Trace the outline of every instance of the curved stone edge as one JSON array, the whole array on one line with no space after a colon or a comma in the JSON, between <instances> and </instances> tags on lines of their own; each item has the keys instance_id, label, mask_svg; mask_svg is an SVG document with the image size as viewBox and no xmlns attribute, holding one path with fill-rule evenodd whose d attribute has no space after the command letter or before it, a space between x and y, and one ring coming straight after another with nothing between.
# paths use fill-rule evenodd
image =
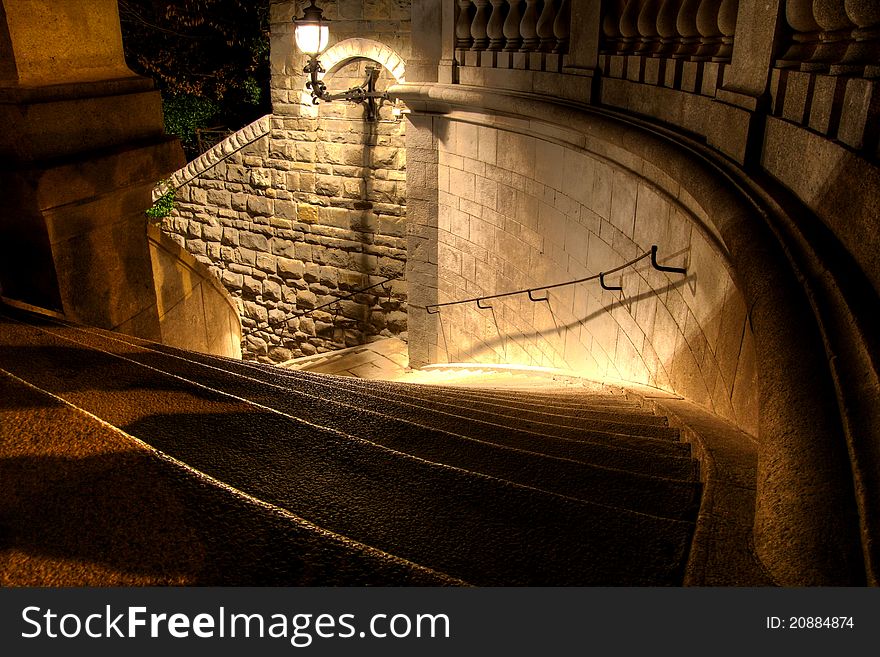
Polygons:
<instances>
[{"instance_id":1,"label":"curved stone edge","mask_svg":"<svg viewBox=\"0 0 880 657\"><path fill-rule=\"evenodd\" d=\"M430 114L470 111L492 114L499 129L530 132L535 136L578 148L636 169L642 159L677 180L687 181L688 208L712 229L730 257L739 287L748 304L759 365L760 441L757 474L758 480L754 538L758 556L776 581L786 586L864 584L866 566L860 545L858 521L848 511L858 506L854 492L847 444L820 327L796 268L772 227L772 211L752 189L744 173L726 165L715 152L675 130L621 112L519 92L449 84L405 84L389 87L389 96L403 100L411 112ZM793 342L792 327L798 327L798 339Z\"/></svg>"},{"instance_id":2,"label":"curved stone edge","mask_svg":"<svg viewBox=\"0 0 880 657\"><path fill-rule=\"evenodd\" d=\"M333 45L321 55L321 62L327 72L323 75L331 75L350 60L357 58L365 58L377 62L389 71L399 85L405 82L405 63L398 53L383 43L368 38L347 38Z\"/></svg>"},{"instance_id":3,"label":"curved stone edge","mask_svg":"<svg viewBox=\"0 0 880 657\"><path fill-rule=\"evenodd\" d=\"M700 464L700 480L703 487L695 530L685 571L684 586L776 586L775 582L757 558L751 538L756 494L757 443L753 437L691 402L662 390L638 384L613 381L608 385L656 414L666 416L670 426L680 430L682 440L690 445L694 456Z\"/></svg>"},{"instance_id":4,"label":"curved stone edge","mask_svg":"<svg viewBox=\"0 0 880 657\"><path fill-rule=\"evenodd\" d=\"M151 193L153 202L169 191L178 189L201 175L235 153L270 133L272 114L267 114L237 131L169 176L168 180L158 184Z\"/></svg>"},{"instance_id":5,"label":"curved stone edge","mask_svg":"<svg viewBox=\"0 0 880 657\"><path fill-rule=\"evenodd\" d=\"M195 271L200 273L203 279L218 293L233 312L238 319L240 310L235 299L211 271L209 267L196 258L184 248L169 237L155 224L147 224L147 232L148 240L178 259ZM241 332L240 319L239 320L239 332Z\"/></svg>"}]
</instances>

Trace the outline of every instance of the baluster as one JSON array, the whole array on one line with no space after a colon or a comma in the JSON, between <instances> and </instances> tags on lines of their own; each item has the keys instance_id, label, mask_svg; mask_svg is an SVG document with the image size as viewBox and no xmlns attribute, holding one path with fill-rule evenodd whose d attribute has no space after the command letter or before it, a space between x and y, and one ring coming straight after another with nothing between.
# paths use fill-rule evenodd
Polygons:
<instances>
[{"instance_id":1,"label":"baluster","mask_svg":"<svg viewBox=\"0 0 880 657\"><path fill-rule=\"evenodd\" d=\"M693 55L699 47L700 37L699 31L697 27L697 15L701 0L684 0L679 11L676 21L676 29L680 36L679 42L672 56L673 58L682 59L688 59Z\"/></svg>"},{"instance_id":2,"label":"baluster","mask_svg":"<svg viewBox=\"0 0 880 657\"><path fill-rule=\"evenodd\" d=\"M702 61L710 59L716 54L721 45L721 32L718 25L718 16L722 0L702 0L697 13L697 28L700 34L700 44L692 59Z\"/></svg>"},{"instance_id":3,"label":"baluster","mask_svg":"<svg viewBox=\"0 0 880 657\"><path fill-rule=\"evenodd\" d=\"M499 51L503 49L505 42L503 29L505 20L505 13L507 5L507 0L490 0L492 7L491 17L488 23L487 32L489 39L488 49L491 51Z\"/></svg>"},{"instance_id":4,"label":"baluster","mask_svg":"<svg viewBox=\"0 0 880 657\"><path fill-rule=\"evenodd\" d=\"M665 57L670 55L675 50L679 43L679 34L676 27L677 16L680 10L680 6L681 0L663 0L662 4L657 15L657 31L660 38L656 56Z\"/></svg>"},{"instance_id":5,"label":"baluster","mask_svg":"<svg viewBox=\"0 0 880 657\"><path fill-rule=\"evenodd\" d=\"M635 52L637 45L639 35L637 26L639 13L641 8L641 0L628 0L620 19L620 32L622 36L618 50L621 54L631 54Z\"/></svg>"},{"instance_id":6,"label":"baluster","mask_svg":"<svg viewBox=\"0 0 880 657\"><path fill-rule=\"evenodd\" d=\"M736 25L736 20L738 13L738 4L739 0L723 0L718 15L718 26L722 35L721 40L721 44L718 51L712 59L713 61L724 62L729 62L731 58Z\"/></svg>"},{"instance_id":7,"label":"baluster","mask_svg":"<svg viewBox=\"0 0 880 657\"><path fill-rule=\"evenodd\" d=\"M522 44L522 38L520 34L520 24L522 19L521 4L521 0L507 0L508 7L508 13L503 28L503 32L506 43L504 50L510 52L518 51Z\"/></svg>"},{"instance_id":8,"label":"baluster","mask_svg":"<svg viewBox=\"0 0 880 657\"><path fill-rule=\"evenodd\" d=\"M661 0L644 0L637 22L637 29L640 35L637 53L641 55L650 55L656 52L659 47L659 34L657 30L657 19Z\"/></svg>"},{"instance_id":9,"label":"baluster","mask_svg":"<svg viewBox=\"0 0 880 657\"><path fill-rule=\"evenodd\" d=\"M601 52L608 54L615 54L620 48L620 41L622 36L619 28L620 22L624 7L624 0L613 0L603 3L602 32L602 37Z\"/></svg>"},{"instance_id":10,"label":"baluster","mask_svg":"<svg viewBox=\"0 0 880 657\"><path fill-rule=\"evenodd\" d=\"M554 34L557 40L557 45L553 52L559 54L567 54L570 35L570 19L571 13L570 0L562 0L560 7L553 25Z\"/></svg>"},{"instance_id":11,"label":"baluster","mask_svg":"<svg viewBox=\"0 0 880 657\"><path fill-rule=\"evenodd\" d=\"M819 36L819 43L806 63L801 66L802 70L819 71L827 71L830 65L840 63L846 54L853 25L847 17L843 2L839 0L813 0L813 17L821 29Z\"/></svg>"},{"instance_id":12,"label":"baluster","mask_svg":"<svg viewBox=\"0 0 880 657\"><path fill-rule=\"evenodd\" d=\"M520 49L521 52L531 52L536 51L540 43L540 40L537 34L537 27L538 15L537 8L538 0L526 0L526 8L520 24L520 34L522 38L522 43Z\"/></svg>"},{"instance_id":13,"label":"baluster","mask_svg":"<svg viewBox=\"0 0 880 657\"><path fill-rule=\"evenodd\" d=\"M843 61L845 65L867 66L863 73L867 77L877 77L880 72L880 4L875 0L846 0L844 4L848 19L856 26L852 33L853 42L848 49Z\"/></svg>"},{"instance_id":14,"label":"baluster","mask_svg":"<svg viewBox=\"0 0 880 657\"><path fill-rule=\"evenodd\" d=\"M487 31L489 16L489 0L474 0L474 4L476 9L470 28L472 40L471 51L481 51L486 49L489 43Z\"/></svg>"},{"instance_id":15,"label":"baluster","mask_svg":"<svg viewBox=\"0 0 880 657\"><path fill-rule=\"evenodd\" d=\"M779 67L798 67L810 58L817 46L820 27L815 20L812 9L812 0L786 0L785 16L787 25L791 32L788 36L787 48L775 64Z\"/></svg>"},{"instance_id":16,"label":"baluster","mask_svg":"<svg viewBox=\"0 0 880 657\"><path fill-rule=\"evenodd\" d=\"M471 25L474 7L473 3L469 0L458 0L459 13L456 23L455 32L456 38L455 45L456 49L469 49L473 43L471 35Z\"/></svg>"},{"instance_id":17,"label":"baluster","mask_svg":"<svg viewBox=\"0 0 880 657\"><path fill-rule=\"evenodd\" d=\"M540 40L539 49L542 52L552 52L556 45L556 38L553 32L553 24L555 20L556 12L556 0L544 0L543 10L540 15L536 28L536 32Z\"/></svg>"}]
</instances>

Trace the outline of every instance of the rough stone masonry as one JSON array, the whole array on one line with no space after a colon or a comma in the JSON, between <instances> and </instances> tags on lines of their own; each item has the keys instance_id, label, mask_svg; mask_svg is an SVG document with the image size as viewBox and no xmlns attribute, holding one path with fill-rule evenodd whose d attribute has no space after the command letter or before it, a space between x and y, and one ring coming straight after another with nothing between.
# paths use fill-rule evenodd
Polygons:
<instances>
[{"instance_id":1,"label":"rough stone masonry","mask_svg":"<svg viewBox=\"0 0 880 657\"><path fill-rule=\"evenodd\" d=\"M364 122L364 107L342 102L313 105L304 90L303 56L292 47L294 2L272 4L272 41L271 56L273 113L244 129L176 174L174 182L178 188L174 212L162 222L164 231L213 270L233 296L240 300L243 335L243 358L277 363L292 358L364 343L379 337L406 336L406 287L403 280L406 258L406 152L404 146L404 122L385 102L376 123ZM380 11L396 21L379 23L395 34L372 35L406 58L409 50L408 1ZM381 9L370 6L349 17L333 2L326 2L324 13L334 20L333 42L364 32L364 22ZM332 92L361 84L371 61L357 57L325 77ZM311 310L386 278L396 279L316 312ZM381 90L395 80L383 67L376 86Z\"/></svg>"}]
</instances>

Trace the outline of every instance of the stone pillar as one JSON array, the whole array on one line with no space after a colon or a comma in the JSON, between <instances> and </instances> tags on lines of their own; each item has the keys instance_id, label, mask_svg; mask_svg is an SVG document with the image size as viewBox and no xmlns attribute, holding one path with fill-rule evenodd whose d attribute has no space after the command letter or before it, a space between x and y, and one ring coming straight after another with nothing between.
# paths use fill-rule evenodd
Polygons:
<instances>
[{"instance_id":1,"label":"stone pillar","mask_svg":"<svg viewBox=\"0 0 880 657\"><path fill-rule=\"evenodd\" d=\"M716 100L724 104L725 121L717 123L712 133L707 135L709 143L739 163L744 165L758 157L763 133L764 113L767 109L763 105L770 77L778 25L781 15L781 3L766 3L755 0L740 0L734 33L731 61L724 74L724 85L716 94Z\"/></svg>"},{"instance_id":2,"label":"stone pillar","mask_svg":"<svg viewBox=\"0 0 880 657\"><path fill-rule=\"evenodd\" d=\"M409 364L416 368L436 362L438 353L439 315L426 313L425 307L438 301L438 151L435 138L435 122L441 119L427 115L409 114L406 130L407 166L407 252L406 279L409 285L408 310Z\"/></svg>"},{"instance_id":3,"label":"stone pillar","mask_svg":"<svg viewBox=\"0 0 880 657\"><path fill-rule=\"evenodd\" d=\"M579 100L589 103L593 95L593 80L598 63L600 33L601 29L601 20L600 16L601 0L586 0L571 3L570 36L568 55L564 59L563 72L585 77Z\"/></svg>"},{"instance_id":4,"label":"stone pillar","mask_svg":"<svg viewBox=\"0 0 880 657\"><path fill-rule=\"evenodd\" d=\"M2 0L0 15L0 53L4 54L0 75L0 168L0 285L5 296L62 312L73 320L155 339L160 339L157 308L144 212L151 202L151 191L158 180L184 163L178 141L165 137L159 96L150 80L137 77L125 66L116 0L41 2L37 0Z\"/></svg>"},{"instance_id":5,"label":"stone pillar","mask_svg":"<svg viewBox=\"0 0 880 657\"><path fill-rule=\"evenodd\" d=\"M407 81L412 82L438 82L438 68L443 52L443 31L437 29L438 25L442 25L442 4L434 0L412 0L411 16L412 42L412 53L411 58L407 65Z\"/></svg>"}]
</instances>

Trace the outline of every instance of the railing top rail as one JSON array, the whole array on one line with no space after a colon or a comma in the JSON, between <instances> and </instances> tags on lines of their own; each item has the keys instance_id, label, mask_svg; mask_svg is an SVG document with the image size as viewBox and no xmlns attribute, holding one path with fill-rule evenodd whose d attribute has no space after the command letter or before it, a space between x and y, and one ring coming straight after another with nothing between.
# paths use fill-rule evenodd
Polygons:
<instances>
[{"instance_id":1,"label":"railing top rail","mask_svg":"<svg viewBox=\"0 0 880 657\"><path fill-rule=\"evenodd\" d=\"M546 301L548 298L536 298L532 295L538 291L544 291L594 280L599 280L603 287L607 289L620 289L618 288L608 288L604 282L604 277L630 267L650 256L652 267L657 270L662 271L685 274L687 268L671 267L660 265L657 261L658 245L652 245L651 249L635 258L612 269L590 276L553 284L538 286L489 295L447 302L426 305L425 310L430 314L435 314L439 312L439 308L449 306L476 302L480 308L489 308L481 303L487 300L501 298L522 294L528 294L531 301Z\"/></svg>"}]
</instances>

